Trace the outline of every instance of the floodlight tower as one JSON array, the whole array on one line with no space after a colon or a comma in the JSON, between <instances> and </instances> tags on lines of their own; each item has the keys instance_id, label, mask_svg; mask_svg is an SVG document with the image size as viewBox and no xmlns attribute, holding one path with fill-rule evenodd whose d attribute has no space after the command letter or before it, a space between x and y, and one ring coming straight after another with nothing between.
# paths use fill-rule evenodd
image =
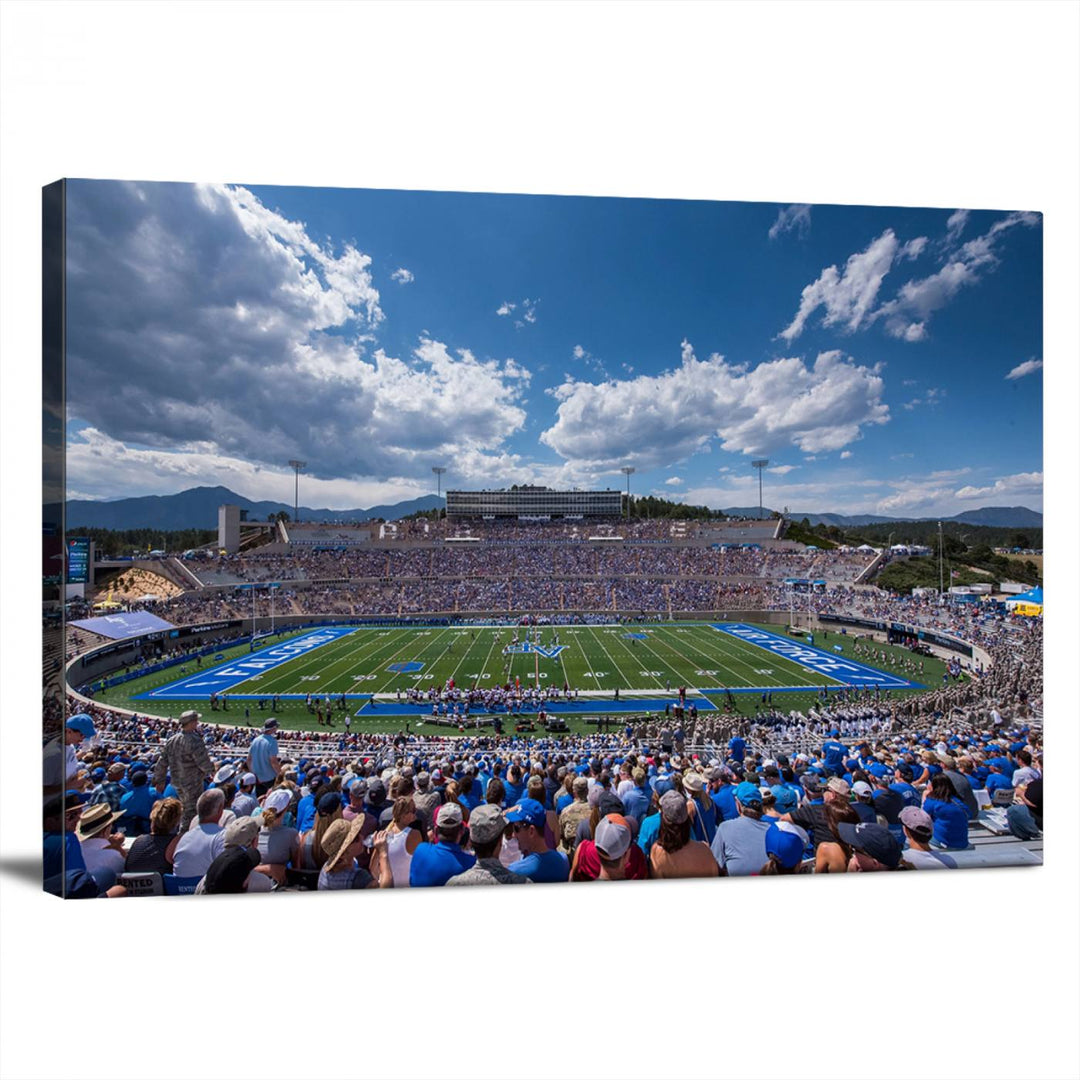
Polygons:
<instances>
[{"instance_id":1,"label":"floodlight tower","mask_svg":"<svg viewBox=\"0 0 1080 1080\"><path fill-rule=\"evenodd\" d=\"M626 518L629 519L630 513L630 476L636 472L635 467L629 466L623 466L620 471L626 476Z\"/></svg>"},{"instance_id":2,"label":"floodlight tower","mask_svg":"<svg viewBox=\"0 0 1080 1080\"><path fill-rule=\"evenodd\" d=\"M287 464L294 469L295 475L294 498L294 523L298 523L298 481L299 473L306 468L307 463L303 461L292 459Z\"/></svg>"},{"instance_id":3,"label":"floodlight tower","mask_svg":"<svg viewBox=\"0 0 1080 1080\"><path fill-rule=\"evenodd\" d=\"M763 502L762 487L763 471L769 464L769 459L757 459L752 462L752 467L758 470L759 474L759 520L763 519Z\"/></svg>"},{"instance_id":4,"label":"floodlight tower","mask_svg":"<svg viewBox=\"0 0 1080 1080\"><path fill-rule=\"evenodd\" d=\"M441 501L441 483L442 475L446 473L447 469L446 467L436 466L432 467L432 471L437 477L437 486L438 496Z\"/></svg>"},{"instance_id":5,"label":"floodlight tower","mask_svg":"<svg viewBox=\"0 0 1080 1080\"><path fill-rule=\"evenodd\" d=\"M938 525L939 553L939 594L942 599L944 595L943 550L943 526L939 520Z\"/></svg>"}]
</instances>

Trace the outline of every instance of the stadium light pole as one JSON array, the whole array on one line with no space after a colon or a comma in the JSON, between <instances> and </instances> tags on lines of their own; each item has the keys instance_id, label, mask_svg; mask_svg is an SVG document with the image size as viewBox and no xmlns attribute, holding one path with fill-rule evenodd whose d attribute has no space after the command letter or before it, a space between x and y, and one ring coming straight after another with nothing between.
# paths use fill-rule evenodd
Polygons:
<instances>
[{"instance_id":1,"label":"stadium light pole","mask_svg":"<svg viewBox=\"0 0 1080 1080\"><path fill-rule=\"evenodd\" d=\"M432 467L432 471L437 477L437 487L438 497L441 501L441 481L442 477L447 471L447 467L438 466Z\"/></svg>"},{"instance_id":2,"label":"stadium light pole","mask_svg":"<svg viewBox=\"0 0 1080 1080\"><path fill-rule=\"evenodd\" d=\"M626 476L626 519L629 520L630 500L630 476L636 472L635 467L629 466L623 466L620 471Z\"/></svg>"},{"instance_id":3,"label":"stadium light pole","mask_svg":"<svg viewBox=\"0 0 1080 1080\"><path fill-rule=\"evenodd\" d=\"M288 465L294 469L295 475L294 500L294 523L298 523L298 481L299 473L306 468L306 462L293 459L288 462Z\"/></svg>"},{"instance_id":4,"label":"stadium light pole","mask_svg":"<svg viewBox=\"0 0 1080 1080\"><path fill-rule=\"evenodd\" d=\"M759 474L759 520L763 519L763 472L769 463L769 459L757 459L752 462L752 467L758 470Z\"/></svg>"},{"instance_id":5,"label":"stadium light pole","mask_svg":"<svg viewBox=\"0 0 1080 1080\"><path fill-rule=\"evenodd\" d=\"M938 521L939 537L939 592L941 597L944 597L943 557L943 529L942 522Z\"/></svg>"}]
</instances>

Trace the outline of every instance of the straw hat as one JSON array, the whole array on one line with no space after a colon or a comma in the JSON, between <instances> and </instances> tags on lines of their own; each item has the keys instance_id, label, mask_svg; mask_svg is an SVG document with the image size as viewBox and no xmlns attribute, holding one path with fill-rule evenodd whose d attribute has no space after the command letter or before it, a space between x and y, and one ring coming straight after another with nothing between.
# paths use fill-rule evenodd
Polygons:
<instances>
[{"instance_id":1,"label":"straw hat","mask_svg":"<svg viewBox=\"0 0 1080 1080\"><path fill-rule=\"evenodd\" d=\"M124 811L112 812L108 803L104 802L92 805L84 811L79 819L77 834L83 841L99 834L105 830L124 814Z\"/></svg>"},{"instance_id":2,"label":"straw hat","mask_svg":"<svg viewBox=\"0 0 1080 1080\"><path fill-rule=\"evenodd\" d=\"M344 855L348 848L353 844L363 828L365 819L363 815L358 815L350 821L339 819L331 824L322 838L322 849L330 855L323 867L329 872L342 868L339 864L344 862Z\"/></svg>"}]
</instances>

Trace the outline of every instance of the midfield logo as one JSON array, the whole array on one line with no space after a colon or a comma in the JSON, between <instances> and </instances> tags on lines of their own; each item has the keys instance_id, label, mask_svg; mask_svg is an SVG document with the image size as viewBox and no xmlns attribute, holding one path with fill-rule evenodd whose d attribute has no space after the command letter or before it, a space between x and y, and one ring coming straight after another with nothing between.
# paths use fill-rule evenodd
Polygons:
<instances>
[{"instance_id":1,"label":"midfield logo","mask_svg":"<svg viewBox=\"0 0 1080 1080\"><path fill-rule=\"evenodd\" d=\"M503 648L503 655L514 654L537 654L547 659L557 658L566 646L562 645L552 646L543 646L527 641L509 645Z\"/></svg>"}]
</instances>

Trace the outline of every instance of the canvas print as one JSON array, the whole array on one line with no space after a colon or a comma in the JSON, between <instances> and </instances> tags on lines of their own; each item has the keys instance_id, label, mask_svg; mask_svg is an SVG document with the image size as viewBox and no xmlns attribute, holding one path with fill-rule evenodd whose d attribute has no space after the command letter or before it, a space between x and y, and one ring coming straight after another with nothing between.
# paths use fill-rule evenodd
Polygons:
<instances>
[{"instance_id":1,"label":"canvas print","mask_svg":"<svg viewBox=\"0 0 1080 1080\"><path fill-rule=\"evenodd\" d=\"M752 203L67 179L43 191L43 775L44 889L58 897L111 898L624 881L779 876L1042 864L1042 217L1037 211Z\"/></svg>"}]
</instances>

